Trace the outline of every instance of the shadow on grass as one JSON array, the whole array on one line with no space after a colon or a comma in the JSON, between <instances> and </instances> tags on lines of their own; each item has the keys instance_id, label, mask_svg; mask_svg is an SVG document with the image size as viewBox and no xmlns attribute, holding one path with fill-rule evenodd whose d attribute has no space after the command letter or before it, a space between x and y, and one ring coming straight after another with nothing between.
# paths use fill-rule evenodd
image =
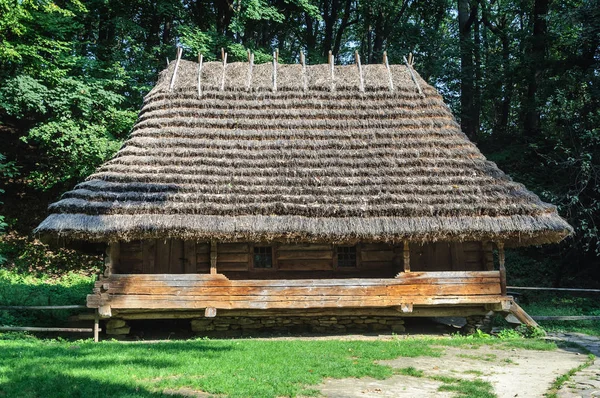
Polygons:
<instances>
[{"instance_id":1,"label":"shadow on grass","mask_svg":"<svg viewBox=\"0 0 600 398\"><path fill-rule=\"evenodd\" d=\"M30 341L8 341L0 342L0 397L163 397L164 395L158 387L163 379L174 378L173 374L185 369L185 364L177 360L179 353L187 359L191 355L201 357L206 360L214 360L232 347L220 346L209 346L200 342L177 343L144 345L127 345L119 346L87 342L72 343L32 340ZM168 395L180 398L176 391Z\"/></svg>"}]
</instances>

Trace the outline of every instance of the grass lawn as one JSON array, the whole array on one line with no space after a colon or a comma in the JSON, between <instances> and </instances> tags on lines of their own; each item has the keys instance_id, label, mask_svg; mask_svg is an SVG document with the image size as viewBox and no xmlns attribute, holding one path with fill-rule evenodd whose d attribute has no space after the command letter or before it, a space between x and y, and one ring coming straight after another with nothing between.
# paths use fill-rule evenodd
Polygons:
<instances>
[{"instance_id":1,"label":"grass lawn","mask_svg":"<svg viewBox=\"0 0 600 398\"><path fill-rule=\"evenodd\" d=\"M275 397L319 394L307 388L320 383L325 377L338 378L371 376L380 379L390 377L394 372L392 368L374 363L373 361L400 357L439 356L443 353L440 345L471 345L494 344L499 346L538 349L555 349L555 344L533 339L499 340L455 337L450 339L399 339L384 341L294 340L211 340L169 341L157 343L125 343L107 341L96 344L88 340L75 342L31 339L0 340L0 397L159 397L167 390L176 391L183 388L234 397Z\"/></svg>"},{"instance_id":2,"label":"grass lawn","mask_svg":"<svg viewBox=\"0 0 600 398\"><path fill-rule=\"evenodd\" d=\"M558 292L530 292L524 294L522 306L531 316L574 316L583 315L600 316L600 294L596 293L586 294L577 294ZM574 332L583 333L591 335L600 336L600 322L596 320L591 320L587 321L539 321L540 326L549 332Z\"/></svg>"}]
</instances>

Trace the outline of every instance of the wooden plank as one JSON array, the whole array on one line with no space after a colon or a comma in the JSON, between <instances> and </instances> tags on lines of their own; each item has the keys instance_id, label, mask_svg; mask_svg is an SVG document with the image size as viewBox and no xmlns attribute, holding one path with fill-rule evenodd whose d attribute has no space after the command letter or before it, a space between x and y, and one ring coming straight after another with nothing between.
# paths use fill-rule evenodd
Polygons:
<instances>
[{"instance_id":1,"label":"wooden plank","mask_svg":"<svg viewBox=\"0 0 600 398\"><path fill-rule=\"evenodd\" d=\"M277 246L279 251L328 251L333 250L332 245L305 244L281 244Z\"/></svg>"},{"instance_id":2,"label":"wooden plank","mask_svg":"<svg viewBox=\"0 0 600 398\"><path fill-rule=\"evenodd\" d=\"M235 299L240 296L247 297L255 296L263 300L270 300L280 296L299 296L298 299L307 299L312 296L330 296L335 297L418 295L427 296L432 295L480 295L491 294L496 295L500 293L500 287L498 283L465 285L461 284L447 284L431 285L427 284L415 285L369 286L351 286L347 287L331 286L304 286L296 287L281 286L275 287L265 286L253 287L240 285L224 286L171 286L167 285L157 286L131 285L127 286L109 287L107 293L111 295L168 295L201 297L208 296L220 296Z\"/></svg>"},{"instance_id":3,"label":"wooden plank","mask_svg":"<svg viewBox=\"0 0 600 398\"><path fill-rule=\"evenodd\" d=\"M150 240L146 240L142 243L143 261L143 273L147 274L151 274L156 272L155 266L156 256L156 240L152 239L148 239Z\"/></svg>"},{"instance_id":4,"label":"wooden plank","mask_svg":"<svg viewBox=\"0 0 600 398\"><path fill-rule=\"evenodd\" d=\"M514 315L521 323L528 325L526 326L535 327L539 327L539 326L536 321L529 316L518 304L513 301L511 304L510 309L510 313Z\"/></svg>"},{"instance_id":5,"label":"wooden plank","mask_svg":"<svg viewBox=\"0 0 600 398\"><path fill-rule=\"evenodd\" d=\"M0 331L20 331L43 332L59 332L82 333L93 333L95 329L91 328L78 328L56 327L24 327L4 326L0 326Z\"/></svg>"},{"instance_id":6,"label":"wooden plank","mask_svg":"<svg viewBox=\"0 0 600 398\"><path fill-rule=\"evenodd\" d=\"M299 271L322 270L333 270L333 264L332 260L282 260L280 259L278 263L279 269L284 271L289 270Z\"/></svg>"},{"instance_id":7,"label":"wooden plank","mask_svg":"<svg viewBox=\"0 0 600 398\"><path fill-rule=\"evenodd\" d=\"M219 272L243 271L248 271L249 266L248 262L241 262L243 263L235 262L219 262L218 265ZM220 259L221 255L219 255Z\"/></svg>"},{"instance_id":8,"label":"wooden plank","mask_svg":"<svg viewBox=\"0 0 600 398\"><path fill-rule=\"evenodd\" d=\"M221 265L221 264L228 263L242 263L242 262L247 264L249 261L249 254L247 253L221 253L219 250L218 257L218 265L220 269Z\"/></svg>"},{"instance_id":9,"label":"wooden plank","mask_svg":"<svg viewBox=\"0 0 600 398\"><path fill-rule=\"evenodd\" d=\"M247 243L218 243L217 247L219 255L220 256L224 253L249 253L249 244Z\"/></svg>"},{"instance_id":10,"label":"wooden plank","mask_svg":"<svg viewBox=\"0 0 600 398\"><path fill-rule=\"evenodd\" d=\"M451 270L461 270L464 266L465 259L464 258L464 246L462 242L453 242L450 247L451 255Z\"/></svg>"},{"instance_id":11,"label":"wooden plank","mask_svg":"<svg viewBox=\"0 0 600 398\"><path fill-rule=\"evenodd\" d=\"M493 246L492 242L485 242L483 246L483 250L484 270L490 271L494 270Z\"/></svg>"},{"instance_id":12,"label":"wooden plank","mask_svg":"<svg viewBox=\"0 0 600 398\"><path fill-rule=\"evenodd\" d=\"M504 301L507 297L499 296L485 295L483 296L461 296L429 297L412 296L404 297L364 297L345 300L340 300L335 297L326 297L303 301L297 300L266 301L262 300L217 300L213 298L203 298L199 300L187 300L183 297L173 296L116 296L111 299L111 307L117 309L131 308L160 309L199 309L209 307L213 307L217 309L260 309L279 308L283 309L302 308L327 308L350 307L395 307L408 302L414 305L450 305L473 304L486 304ZM88 297L88 306L101 305L100 301L95 297Z\"/></svg>"},{"instance_id":13,"label":"wooden plank","mask_svg":"<svg viewBox=\"0 0 600 398\"><path fill-rule=\"evenodd\" d=\"M409 241L405 240L403 243L403 269L405 273L410 273L411 271L410 256L410 245Z\"/></svg>"},{"instance_id":14,"label":"wooden plank","mask_svg":"<svg viewBox=\"0 0 600 398\"><path fill-rule=\"evenodd\" d=\"M532 319L536 321L571 321L592 320L600 320L600 316L531 316Z\"/></svg>"},{"instance_id":15,"label":"wooden plank","mask_svg":"<svg viewBox=\"0 0 600 398\"><path fill-rule=\"evenodd\" d=\"M333 250L326 251L278 251L278 260L302 260L325 259L333 259Z\"/></svg>"},{"instance_id":16,"label":"wooden plank","mask_svg":"<svg viewBox=\"0 0 600 398\"><path fill-rule=\"evenodd\" d=\"M391 250L387 251L360 251L361 260L364 262L389 262L391 265L394 258L394 252Z\"/></svg>"},{"instance_id":17,"label":"wooden plank","mask_svg":"<svg viewBox=\"0 0 600 398\"><path fill-rule=\"evenodd\" d=\"M215 241L211 241L210 252L210 274L212 275L216 275L217 273L217 254L218 256L217 249L217 242Z\"/></svg>"},{"instance_id":18,"label":"wooden plank","mask_svg":"<svg viewBox=\"0 0 600 398\"><path fill-rule=\"evenodd\" d=\"M171 244L169 262L169 273L175 274L179 274L184 273L184 260L183 245L183 241L179 239L172 239Z\"/></svg>"},{"instance_id":19,"label":"wooden plank","mask_svg":"<svg viewBox=\"0 0 600 398\"><path fill-rule=\"evenodd\" d=\"M164 240L156 240L156 256L155 269L157 274L162 274L169 273L170 255L170 250L171 240L168 239Z\"/></svg>"},{"instance_id":20,"label":"wooden plank","mask_svg":"<svg viewBox=\"0 0 600 398\"><path fill-rule=\"evenodd\" d=\"M196 253L201 254L201 253L204 254L210 255L210 243L206 242L197 242L196 245Z\"/></svg>"},{"instance_id":21,"label":"wooden plank","mask_svg":"<svg viewBox=\"0 0 600 398\"><path fill-rule=\"evenodd\" d=\"M183 246L184 269L184 273L195 273L197 269L196 264L197 260L196 251L196 242L191 240L185 240Z\"/></svg>"}]
</instances>

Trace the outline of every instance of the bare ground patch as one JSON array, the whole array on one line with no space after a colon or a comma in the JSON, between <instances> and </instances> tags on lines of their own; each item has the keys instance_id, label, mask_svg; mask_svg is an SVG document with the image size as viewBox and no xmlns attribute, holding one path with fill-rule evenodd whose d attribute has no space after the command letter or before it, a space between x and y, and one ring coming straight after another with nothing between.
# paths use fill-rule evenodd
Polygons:
<instances>
[{"instance_id":1,"label":"bare ground patch","mask_svg":"<svg viewBox=\"0 0 600 398\"><path fill-rule=\"evenodd\" d=\"M424 357L394 359L378 362L392 367L400 372L404 369L411 368L416 373L422 373L421 377L399 375L383 380L369 378L355 379L326 380L317 387L325 396L343 398L366 397L453 397L456 393L438 390L449 382L444 380L479 380L491 383L494 393L499 397L542 397L548 390L556 378L585 362L587 356L561 349L553 351L539 351L515 349L500 349L488 346L482 346L478 348L458 347L444 347L445 353L440 358Z\"/></svg>"}]
</instances>

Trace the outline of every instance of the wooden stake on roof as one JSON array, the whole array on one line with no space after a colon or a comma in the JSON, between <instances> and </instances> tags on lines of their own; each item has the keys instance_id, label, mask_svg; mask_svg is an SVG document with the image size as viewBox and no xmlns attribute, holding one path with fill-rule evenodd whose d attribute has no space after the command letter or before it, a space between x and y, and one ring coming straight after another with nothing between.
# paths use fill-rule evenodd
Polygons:
<instances>
[{"instance_id":1,"label":"wooden stake on roof","mask_svg":"<svg viewBox=\"0 0 600 398\"><path fill-rule=\"evenodd\" d=\"M328 62L330 66L331 84L331 91L333 91L335 90L334 79L334 62L332 52L333 51L329 50L328 57Z\"/></svg>"},{"instance_id":2,"label":"wooden stake on roof","mask_svg":"<svg viewBox=\"0 0 600 398\"><path fill-rule=\"evenodd\" d=\"M227 60L227 53L222 49L222 53L223 59L222 57L223 62L222 75L220 91L224 91L225 81L225 76Z\"/></svg>"},{"instance_id":3,"label":"wooden stake on roof","mask_svg":"<svg viewBox=\"0 0 600 398\"><path fill-rule=\"evenodd\" d=\"M172 91L176 80L176 76L178 69L183 50L181 47L177 47L177 58L173 74L171 80L169 91Z\"/></svg>"},{"instance_id":4,"label":"wooden stake on roof","mask_svg":"<svg viewBox=\"0 0 600 398\"><path fill-rule=\"evenodd\" d=\"M408 59L408 62L412 68L413 64L414 65L413 53L411 52L410 51Z\"/></svg>"},{"instance_id":5,"label":"wooden stake on roof","mask_svg":"<svg viewBox=\"0 0 600 398\"><path fill-rule=\"evenodd\" d=\"M364 89L364 82L363 78L362 69L360 58L360 56L358 52L358 50L356 50L355 53L355 61L357 65L359 73L360 81L360 91L362 92L366 91Z\"/></svg>"},{"instance_id":6,"label":"wooden stake on roof","mask_svg":"<svg viewBox=\"0 0 600 398\"><path fill-rule=\"evenodd\" d=\"M273 85L272 87L272 91L275 92L277 91L277 53L275 50L273 53L273 64L272 81Z\"/></svg>"},{"instance_id":7,"label":"wooden stake on roof","mask_svg":"<svg viewBox=\"0 0 600 398\"><path fill-rule=\"evenodd\" d=\"M275 52L275 59L277 63L279 62L278 57L279 59L279 49L276 49Z\"/></svg>"},{"instance_id":8,"label":"wooden stake on roof","mask_svg":"<svg viewBox=\"0 0 600 398\"><path fill-rule=\"evenodd\" d=\"M202 94L201 87L201 76L203 64L203 56L200 52L198 55L198 65L199 63L198 70L198 77L197 82L198 88L198 95L200 98Z\"/></svg>"},{"instance_id":9,"label":"wooden stake on roof","mask_svg":"<svg viewBox=\"0 0 600 398\"><path fill-rule=\"evenodd\" d=\"M403 59L407 67L412 79L416 86L419 93L420 94L422 95L423 93L419 84L414 74L411 66L408 61L406 57L403 57Z\"/></svg>"},{"instance_id":10,"label":"wooden stake on roof","mask_svg":"<svg viewBox=\"0 0 600 398\"><path fill-rule=\"evenodd\" d=\"M303 52L301 50L300 55L300 62L302 66L302 70L303 86L303 91L307 91L307 86L306 69L305 56Z\"/></svg>"},{"instance_id":11,"label":"wooden stake on roof","mask_svg":"<svg viewBox=\"0 0 600 398\"><path fill-rule=\"evenodd\" d=\"M251 50L248 50L248 60L249 64L248 75L246 91L250 91L252 79L253 68L254 58L254 54L249 51Z\"/></svg>"},{"instance_id":12,"label":"wooden stake on roof","mask_svg":"<svg viewBox=\"0 0 600 398\"><path fill-rule=\"evenodd\" d=\"M394 90L393 80L391 72L389 65L387 54L387 51L384 51L383 56L383 60L386 67L388 73L389 83L389 88L392 93Z\"/></svg>"}]
</instances>

